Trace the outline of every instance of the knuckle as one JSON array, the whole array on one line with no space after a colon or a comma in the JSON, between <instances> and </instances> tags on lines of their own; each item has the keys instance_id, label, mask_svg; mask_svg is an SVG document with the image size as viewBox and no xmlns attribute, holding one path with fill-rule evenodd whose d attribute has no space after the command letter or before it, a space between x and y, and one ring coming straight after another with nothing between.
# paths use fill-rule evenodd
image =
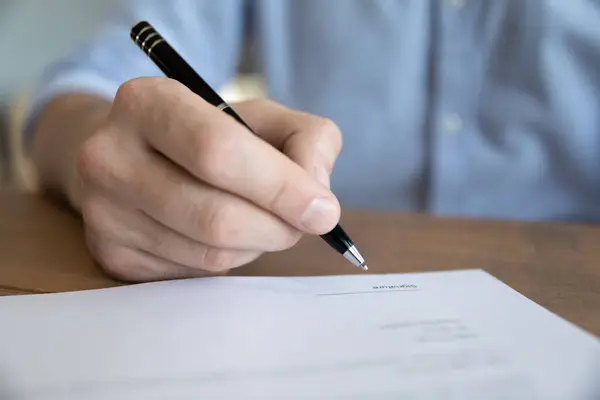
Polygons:
<instances>
[{"instance_id":1,"label":"knuckle","mask_svg":"<svg viewBox=\"0 0 600 400\"><path fill-rule=\"evenodd\" d=\"M211 205L206 205L196 212L197 217L195 217L197 224L203 234L203 239L213 246L225 246L230 233L230 220L229 216L231 212L231 207L227 202L219 203L215 200Z\"/></svg>"},{"instance_id":2,"label":"knuckle","mask_svg":"<svg viewBox=\"0 0 600 400\"><path fill-rule=\"evenodd\" d=\"M161 93L161 97L166 94L169 95L173 94L172 98L177 98L178 92L184 86L179 84L174 80L162 77L139 77L127 81L119 86L115 95L113 102L113 110L120 115L125 115L119 113L130 113L135 115L135 111L143 109L154 99L156 99L155 93Z\"/></svg>"},{"instance_id":3,"label":"knuckle","mask_svg":"<svg viewBox=\"0 0 600 400\"><path fill-rule=\"evenodd\" d=\"M175 79L164 77L146 77L144 82L148 85L154 90L160 91L163 95L173 95L176 100L181 94L188 93L191 91L187 87L179 82Z\"/></svg>"},{"instance_id":4,"label":"knuckle","mask_svg":"<svg viewBox=\"0 0 600 400\"><path fill-rule=\"evenodd\" d=\"M234 140L227 138L228 135L199 134L201 135L191 135L192 139L190 145L192 153L195 157L195 167L199 175L203 178L210 181L221 180L226 175L228 168L224 168L224 162L231 161L234 154L234 148L235 144Z\"/></svg>"},{"instance_id":5,"label":"knuckle","mask_svg":"<svg viewBox=\"0 0 600 400\"><path fill-rule=\"evenodd\" d=\"M296 229L290 228L288 232L286 234L282 235L283 241L282 245L280 250L285 250L290 248L296 245L302 237L302 233Z\"/></svg>"},{"instance_id":6,"label":"knuckle","mask_svg":"<svg viewBox=\"0 0 600 400\"><path fill-rule=\"evenodd\" d=\"M114 245L116 246L103 246L98 249L98 256L99 260L109 272L121 275L130 274L134 264L131 256L128 251L124 250L124 248Z\"/></svg>"},{"instance_id":7,"label":"knuckle","mask_svg":"<svg viewBox=\"0 0 600 400\"><path fill-rule=\"evenodd\" d=\"M329 134L334 134L339 133L339 129L337 125L334 121L330 119L325 117L316 117L315 123L318 129Z\"/></svg>"},{"instance_id":8,"label":"knuckle","mask_svg":"<svg viewBox=\"0 0 600 400\"><path fill-rule=\"evenodd\" d=\"M302 232L284 223L278 222L274 229L270 229L270 234L265 236L264 251L281 251L289 249L298 243L302 236Z\"/></svg>"},{"instance_id":9,"label":"knuckle","mask_svg":"<svg viewBox=\"0 0 600 400\"><path fill-rule=\"evenodd\" d=\"M133 79L122 84L115 95L109 116L109 120L119 123L121 127L130 128L133 136L155 130L168 132L169 128L177 124L170 114L173 110L177 110L184 97L180 87L186 88L172 79L157 77L143 77Z\"/></svg>"},{"instance_id":10,"label":"knuckle","mask_svg":"<svg viewBox=\"0 0 600 400\"><path fill-rule=\"evenodd\" d=\"M323 135L327 138L327 141L336 155L341 151L342 143L342 135L341 131L335 122L334 123L331 119L318 117L316 121L316 129Z\"/></svg>"},{"instance_id":11,"label":"knuckle","mask_svg":"<svg viewBox=\"0 0 600 400\"><path fill-rule=\"evenodd\" d=\"M267 209L272 211L276 214L278 214L282 207L281 206L287 201L285 200L290 198L290 194L297 192L297 190L294 183L289 180L286 180L281 183L278 186L273 192L271 197L268 202Z\"/></svg>"},{"instance_id":12,"label":"knuckle","mask_svg":"<svg viewBox=\"0 0 600 400\"><path fill-rule=\"evenodd\" d=\"M125 281L134 281L139 279L140 271L140 264L135 260L134 252L124 247L104 242L100 242L95 245L95 255L96 259L105 272L117 279Z\"/></svg>"},{"instance_id":13,"label":"knuckle","mask_svg":"<svg viewBox=\"0 0 600 400\"><path fill-rule=\"evenodd\" d=\"M202 261L202 268L206 270L213 271L223 271L231 269L235 263L236 259L235 252L215 247L207 247L204 253L204 257Z\"/></svg>"},{"instance_id":14,"label":"knuckle","mask_svg":"<svg viewBox=\"0 0 600 400\"><path fill-rule=\"evenodd\" d=\"M160 87L162 79L155 77L142 77L138 78L135 78L125 82L119 86L115 95L113 103L114 107L130 109L143 102L146 97L147 99L147 91L152 88Z\"/></svg>"},{"instance_id":15,"label":"knuckle","mask_svg":"<svg viewBox=\"0 0 600 400\"><path fill-rule=\"evenodd\" d=\"M93 184L98 184L106 188L114 188L114 184L130 184L134 182L136 175L135 168L127 163L118 155L114 138L109 134L104 132L100 132L87 140L81 147L78 153L76 163L77 172L84 183Z\"/></svg>"},{"instance_id":16,"label":"knuckle","mask_svg":"<svg viewBox=\"0 0 600 400\"><path fill-rule=\"evenodd\" d=\"M130 109L140 102L139 101L143 99L142 93L145 89L145 78L136 78L126 82L119 86L115 95L113 103L113 107L119 109L121 108Z\"/></svg>"},{"instance_id":17,"label":"knuckle","mask_svg":"<svg viewBox=\"0 0 600 400\"><path fill-rule=\"evenodd\" d=\"M165 229L161 232L157 232L144 230L137 232L136 241L139 247L160 255L166 259L174 259L175 255L176 247L172 236L168 234Z\"/></svg>"},{"instance_id":18,"label":"knuckle","mask_svg":"<svg viewBox=\"0 0 600 400\"><path fill-rule=\"evenodd\" d=\"M85 141L81 147L77 155L76 166L78 173L82 180L87 181L91 181L97 176L97 172L106 168L110 164L108 152L109 138L102 134L97 134Z\"/></svg>"}]
</instances>

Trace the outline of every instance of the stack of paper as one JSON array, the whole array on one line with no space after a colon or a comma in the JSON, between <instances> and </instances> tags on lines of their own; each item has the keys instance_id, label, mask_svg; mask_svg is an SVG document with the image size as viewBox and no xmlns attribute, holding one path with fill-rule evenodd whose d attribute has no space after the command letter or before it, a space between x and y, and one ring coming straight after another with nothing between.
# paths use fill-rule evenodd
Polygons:
<instances>
[{"instance_id":1,"label":"stack of paper","mask_svg":"<svg viewBox=\"0 0 600 400\"><path fill-rule=\"evenodd\" d=\"M291 278L258 278L224 277L155 283L86 292L0 298L0 398L25 400L82 399L331 399L600 399L600 340L533 303L483 271L471 270L439 273Z\"/></svg>"}]
</instances>

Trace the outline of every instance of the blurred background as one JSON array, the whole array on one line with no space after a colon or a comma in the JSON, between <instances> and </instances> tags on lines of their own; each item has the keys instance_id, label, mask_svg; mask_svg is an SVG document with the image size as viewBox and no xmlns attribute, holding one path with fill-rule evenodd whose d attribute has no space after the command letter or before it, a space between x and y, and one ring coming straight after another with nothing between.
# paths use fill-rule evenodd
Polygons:
<instances>
[{"instance_id":1,"label":"blurred background","mask_svg":"<svg viewBox=\"0 0 600 400\"><path fill-rule=\"evenodd\" d=\"M46 66L55 59L69 52L76 46L90 37L103 22L118 0L0 0L0 174L0 189L36 190L35 174L31 164L23 150L19 138L24 107L27 101L30 88L35 84ZM239 76L224 88L219 88L222 95L229 101L260 97L264 95L263 86L253 67L252 46L251 39L247 38L239 69Z\"/></svg>"}]
</instances>

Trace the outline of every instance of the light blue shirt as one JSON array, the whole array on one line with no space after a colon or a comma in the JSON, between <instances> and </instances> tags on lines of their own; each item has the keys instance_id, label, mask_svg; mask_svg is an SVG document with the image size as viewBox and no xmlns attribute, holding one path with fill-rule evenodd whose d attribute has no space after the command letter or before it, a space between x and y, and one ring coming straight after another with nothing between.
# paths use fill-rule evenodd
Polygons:
<instances>
[{"instance_id":1,"label":"light blue shirt","mask_svg":"<svg viewBox=\"0 0 600 400\"><path fill-rule=\"evenodd\" d=\"M135 77L162 74L129 39L129 29L142 18L153 24L212 86L220 88L235 74L245 25L254 33L260 52L261 68L266 78L270 97L289 106L327 117L338 123L344 137L344 147L332 177L332 189L345 207L423 211L443 215L534 220L600 220L600 0L259 0L248 2L237 0L143 0L125 3L93 42L50 68L33 103L32 116L50 97L65 91L87 91L111 98L120 84Z\"/></svg>"}]
</instances>

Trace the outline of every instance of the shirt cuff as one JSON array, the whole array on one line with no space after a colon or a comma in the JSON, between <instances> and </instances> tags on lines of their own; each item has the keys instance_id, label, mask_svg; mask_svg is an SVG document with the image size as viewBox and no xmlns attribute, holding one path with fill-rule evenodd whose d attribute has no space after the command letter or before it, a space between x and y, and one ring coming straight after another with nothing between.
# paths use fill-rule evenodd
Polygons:
<instances>
[{"instance_id":1,"label":"shirt cuff","mask_svg":"<svg viewBox=\"0 0 600 400\"><path fill-rule=\"evenodd\" d=\"M34 126L37 118L42 110L51 100L59 95L69 93L83 93L97 96L112 101L120 85L114 81L102 77L94 73L81 71L83 72L71 72L63 76L56 76L52 78L50 82L36 87L29 100L24 114L22 128L22 138L25 149L29 149Z\"/></svg>"}]
</instances>

